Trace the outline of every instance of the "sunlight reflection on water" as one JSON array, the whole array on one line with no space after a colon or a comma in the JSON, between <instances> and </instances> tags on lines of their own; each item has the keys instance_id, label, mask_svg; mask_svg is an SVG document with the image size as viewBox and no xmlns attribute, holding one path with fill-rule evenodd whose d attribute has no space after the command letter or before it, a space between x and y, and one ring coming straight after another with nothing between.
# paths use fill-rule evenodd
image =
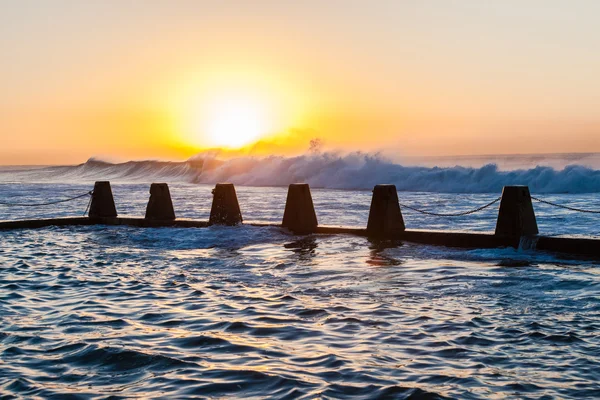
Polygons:
<instances>
[{"instance_id":1,"label":"sunlight reflection on water","mask_svg":"<svg viewBox=\"0 0 600 400\"><path fill-rule=\"evenodd\" d=\"M600 395L599 375L600 281L596 262L558 259L549 254L521 252L513 249L459 250L345 236L315 235L302 237L290 235L276 228L232 227L193 229L109 227L98 226L1 232L0 237L0 392L25 397L77 394L82 397L122 396L127 397L228 397L311 398L444 397L457 398L520 397L592 398ZM313 191L320 222L347 225L365 225L371 192ZM278 221L282 214L286 191L281 188L237 188L245 218ZM175 184L171 190L178 216L208 218L211 188ZM148 194L146 185L115 185L114 190L119 212L142 216ZM571 225L556 224L540 210L540 231L589 233L585 219ZM495 221L495 210L474 219L457 221L466 229L491 230ZM453 221L441 222L406 214L407 225L448 227ZM490 198L485 195L461 196L448 207L460 209ZM73 214L73 209L16 211L20 217L34 217L44 213ZM21 187L18 194L46 192L50 187ZM400 193L408 201L422 201L422 194ZM458 195L434 195L441 205ZM64 185L73 192L88 188Z\"/></svg>"}]
</instances>

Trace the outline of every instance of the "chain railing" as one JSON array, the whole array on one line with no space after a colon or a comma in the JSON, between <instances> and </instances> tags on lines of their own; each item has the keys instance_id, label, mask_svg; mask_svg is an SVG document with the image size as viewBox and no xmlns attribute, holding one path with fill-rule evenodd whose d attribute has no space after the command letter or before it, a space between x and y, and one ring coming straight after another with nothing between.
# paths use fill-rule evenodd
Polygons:
<instances>
[{"instance_id":1,"label":"chain railing","mask_svg":"<svg viewBox=\"0 0 600 400\"><path fill-rule=\"evenodd\" d=\"M470 210L462 212L454 213L438 213L420 209L407 205L408 204L399 203L403 209L407 209L426 215L434 216L439 217L457 217L469 215L483 210L495 204L501 200L501 197L499 197L494 200L480 207ZM551 206L576 212L596 214L600 214L600 211L583 209L559 204L538 198L538 197L531 196L531 199L544 204Z\"/></svg>"},{"instance_id":2,"label":"chain railing","mask_svg":"<svg viewBox=\"0 0 600 400\"><path fill-rule=\"evenodd\" d=\"M398 204L403 208L426 215L440 217L460 217L476 213L486 209L499 202L502 197L500 196L492 201L474 209L456 213L438 213L413 207L403 203ZM72 197L65 199L41 203L25 203L0 201L0 206L17 207L36 207L47 206L76 200L90 195L90 199L84 213L85 216L89 210L91 203L93 191L88 191L88 192ZM537 197L531 196L532 200L551 206L576 212L596 214L600 214L600 211L596 210L589 210L560 204L541 199Z\"/></svg>"},{"instance_id":3,"label":"chain railing","mask_svg":"<svg viewBox=\"0 0 600 400\"><path fill-rule=\"evenodd\" d=\"M495 204L501 200L500 196L489 203L474 209L462 212L456 213L437 213L415 208L402 203L399 203L401 207L423 214L432 216L443 217L457 217L469 215L483 210Z\"/></svg>"},{"instance_id":4,"label":"chain railing","mask_svg":"<svg viewBox=\"0 0 600 400\"><path fill-rule=\"evenodd\" d=\"M531 199L541 203L555 207L564 209L577 212L585 213L600 214L600 211L594 210L588 210L559 204L555 203L545 200L532 196L531 195Z\"/></svg>"},{"instance_id":5,"label":"chain railing","mask_svg":"<svg viewBox=\"0 0 600 400\"><path fill-rule=\"evenodd\" d=\"M67 202L76 200L82 198L86 196L90 196L90 198L86 209L84 213L84 217L86 215L90 207L93 194L93 190L82 194L72 197L65 199L58 200L49 202L37 203L24 203L14 202L0 201L0 206L15 207L39 207L53 205Z\"/></svg>"}]
</instances>

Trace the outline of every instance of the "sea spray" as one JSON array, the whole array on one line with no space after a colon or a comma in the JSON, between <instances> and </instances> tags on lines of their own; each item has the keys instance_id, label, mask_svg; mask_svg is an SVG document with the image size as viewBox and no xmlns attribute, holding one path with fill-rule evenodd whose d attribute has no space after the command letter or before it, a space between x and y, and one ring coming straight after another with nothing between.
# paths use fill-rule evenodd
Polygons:
<instances>
[{"instance_id":1,"label":"sea spray","mask_svg":"<svg viewBox=\"0 0 600 400\"><path fill-rule=\"evenodd\" d=\"M141 183L157 181L213 184L219 182L231 182L237 185L260 186L283 186L297 182L305 182L316 188L368 190L381 183L395 184L399 191L451 193L500 193L504 185L528 185L533 193L600 193L600 170L575 164L558 169L547 166L509 170L503 170L496 164L489 164L478 167L457 166L447 167L412 166L394 162L379 155L357 152L346 154L326 152L308 154L292 157L277 156L259 157L239 157L222 161L209 154L199 155L185 162L133 161L122 163L110 163L95 159L91 159L81 165L40 168L9 168L0 170L0 182L76 182L100 180L108 180L116 182Z\"/></svg>"}]
</instances>

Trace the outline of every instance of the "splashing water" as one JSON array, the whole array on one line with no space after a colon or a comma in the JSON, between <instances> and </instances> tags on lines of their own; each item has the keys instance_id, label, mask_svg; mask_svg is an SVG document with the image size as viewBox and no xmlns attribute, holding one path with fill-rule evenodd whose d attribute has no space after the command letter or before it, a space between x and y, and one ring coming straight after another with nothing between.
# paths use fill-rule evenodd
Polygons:
<instances>
[{"instance_id":1,"label":"splashing water","mask_svg":"<svg viewBox=\"0 0 600 400\"><path fill-rule=\"evenodd\" d=\"M539 165L523 168L532 161L528 158L520 158L521 165L491 158L490 163L472 167L458 166L435 167L402 165L391 162L377 155L358 153L343 155L332 153L311 153L296 157L242 157L224 161L206 155L183 162L134 161L118 164L112 164L92 159L82 165L61 167L0 169L0 182L87 182L100 179L131 183L144 183L160 180L171 183L180 182L213 184L219 182L231 182L239 185L260 186L282 186L298 182L308 182L312 187L367 190L380 183L393 183L401 191L411 191L445 193L500 193L504 185L528 185L533 193L600 193L600 170L594 168L600 167L600 155L597 162L591 156L576 158L572 155L565 155L563 161L550 163L561 167L545 166L541 159ZM500 169L497 163L510 165L513 169ZM474 163L480 163L487 160L479 160Z\"/></svg>"},{"instance_id":2,"label":"splashing water","mask_svg":"<svg viewBox=\"0 0 600 400\"><path fill-rule=\"evenodd\" d=\"M594 398L600 396L600 335L600 276L597 261L565 259L549 254L508 249L458 250L340 235L295 236L278 229L246 226L178 229L89 226L0 232L0 392L10 397L141 398L232 398ZM79 182L87 166L10 173L63 176L61 183L0 183L0 199L41 202L89 191L93 181ZM313 197L320 223L365 226L372 193L367 191L313 189ZM245 220L281 221L286 193L285 187L236 187ZM598 236L598 217L534 204L541 233ZM495 193L441 193L400 192L400 201L447 214L473 208L499 195ZM405 211L406 227L493 231L497 207L467 217L435 218ZM210 185L169 182L177 215L207 220L211 202ZM149 184L114 183L115 201L120 215L142 216L148 199ZM43 208L0 208L0 219L82 215L87 199ZM590 194L546 194L551 201L600 210L600 195ZM166 164L159 174L156 163L151 163L152 178L172 172L173 164ZM73 174L74 183L65 183L65 174ZM100 166L114 172L124 166ZM185 163L174 168L192 168Z\"/></svg>"}]
</instances>

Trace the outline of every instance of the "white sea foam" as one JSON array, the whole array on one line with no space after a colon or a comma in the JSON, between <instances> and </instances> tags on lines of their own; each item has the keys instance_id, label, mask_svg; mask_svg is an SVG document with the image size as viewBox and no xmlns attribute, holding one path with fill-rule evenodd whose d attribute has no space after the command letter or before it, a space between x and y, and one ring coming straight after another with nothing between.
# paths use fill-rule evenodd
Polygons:
<instances>
[{"instance_id":1,"label":"white sea foam","mask_svg":"<svg viewBox=\"0 0 600 400\"><path fill-rule=\"evenodd\" d=\"M280 186L295 182L306 182L315 187L342 189L370 189L377 183L393 183L401 191L446 192L451 193L499 193L504 185L528 185L534 193L600 193L600 170L588 165L580 165L577 161L594 160L599 157L566 155L561 158L554 155L545 159L541 156L513 156L509 163L515 168L503 170L497 162L473 167L473 161L456 159L472 166L451 165L448 158L440 159L439 166L434 166L434 159L429 159L427 165L411 165L415 162L397 163L376 154L356 152L348 154L328 153L309 154L293 157L274 156L266 157L240 157L227 160L219 160L208 154L201 154L185 162L133 161L115 164L92 159L81 165L71 166L36 168L6 168L0 171L0 182L32 182L109 180L117 182L146 182L155 181L201 183L231 182L238 185L263 186ZM535 160L537 165L530 168L519 168L518 159L525 165ZM478 162L482 165L487 159L479 157Z\"/></svg>"}]
</instances>

